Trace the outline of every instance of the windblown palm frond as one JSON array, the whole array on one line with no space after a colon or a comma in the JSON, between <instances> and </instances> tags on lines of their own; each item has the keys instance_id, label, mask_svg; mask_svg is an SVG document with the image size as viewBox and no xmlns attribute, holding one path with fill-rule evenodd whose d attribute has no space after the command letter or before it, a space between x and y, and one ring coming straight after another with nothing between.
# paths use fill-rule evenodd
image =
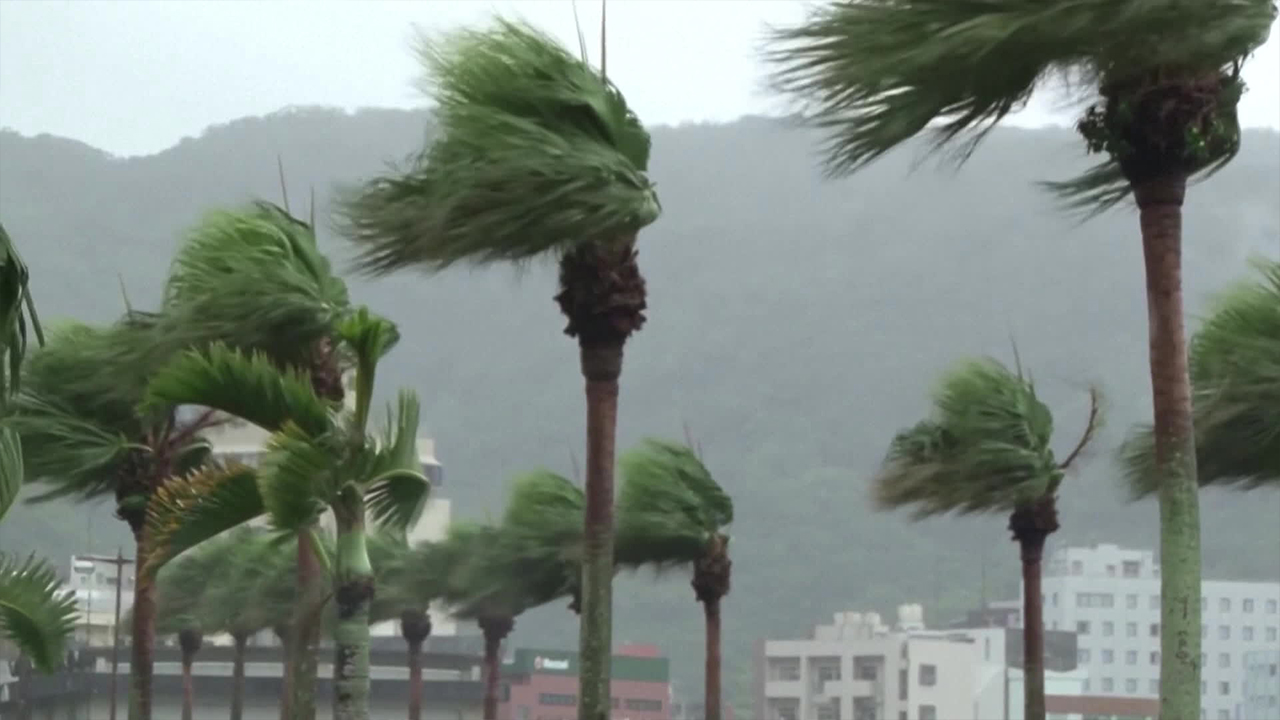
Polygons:
<instances>
[{"instance_id":1,"label":"windblown palm frond","mask_svg":"<svg viewBox=\"0 0 1280 720\"><path fill-rule=\"evenodd\" d=\"M161 334L175 349L198 348L217 340L235 347L258 350L287 365L304 365L317 340L329 336L334 326L347 313L349 302L345 283L333 274L328 260L318 249L313 228L270 203L260 202L245 210L213 212L190 231L173 262L165 289Z\"/></svg>"},{"instance_id":2,"label":"windblown palm frond","mask_svg":"<svg viewBox=\"0 0 1280 720\"><path fill-rule=\"evenodd\" d=\"M265 353L257 352L249 355L218 342L203 350L190 350L180 354L153 377L147 389L147 404L160 407L197 405L215 409L248 421L271 432L278 431L289 421L313 436L323 434L333 429L334 404L317 396L308 378L293 369L282 370Z\"/></svg>"},{"instance_id":3,"label":"windblown palm frond","mask_svg":"<svg viewBox=\"0 0 1280 720\"><path fill-rule=\"evenodd\" d=\"M1218 298L1212 311L1191 343L1190 358L1198 475L1201 485L1233 485L1245 490L1268 484L1280 484L1280 261L1259 261L1254 264L1261 278L1241 283ZM1136 430L1123 446L1122 455L1133 497L1138 498L1154 493L1158 487L1154 464L1154 438L1149 424Z\"/></svg>"},{"instance_id":4,"label":"windblown palm frond","mask_svg":"<svg viewBox=\"0 0 1280 720\"><path fill-rule=\"evenodd\" d=\"M214 547L227 556L216 582L207 582L204 588L201 613L206 631L225 631L233 635L246 636L272 626L274 618L293 612L292 589L296 582L292 570L297 551L272 541L269 534L257 529L242 527L221 537ZM283 590L272 590L273 586L289 586Z\"/></svg>"},{"instance_id":5,"label":"windblown palm frond","mask_svg":"<svg viewBox=\"0 0 1280 720\"><path fill-rule=\"evenodd\" d=\"M258 472L252 468L241 465L222 466L210 464L189 475L172 479L154 492L147 507L147 564L142 570L147 573L156 572L168 562L194 547L264 514L265 508L258 484Z\"/></svg>"},{"instance_id":6,"label":"windblown palm frond","mask_svg":"<svg viewBox=\"0 0 1280 720\"><path fill-rule=\"evenodd\" d=\"M27 348L27 327L29 323L39 343L43 344L44 340L42 329L28 288L29 272L2 224L0 224L0 408L3 408L7 395L18 390L20 367Z\"/></svg>"},{"instance_id":7,"label":"windblown palm frond","mask_svg":"<svg viewBox=\"0 0 1280 720\"><path fill-rule=\"evenodd\" d=\"M673 565L691 563L704 555L712 542L733 520L733 502L714 479L693 450L683 445L661 440L647 439L638 447L624 454L619 463L623 482L618 501L618 525L615 553L618 563L628 567Z\"/></svg>"},{"instance_id":8,"label":"windblown palm frond","mask_svg":"<svg viewBox=\"0 0 1280 720\"><path fill-rule=\"evenodd\" d=\"M20 440L16 434L10 429L0 426L0 521L4 517L20 492L24 474L24 466L22 457Z\"/></svg>"},{"instance_id":9,"label":"windblown palm frond","mask_svg":"<svg viewBox=\"0 0 1280 720\"><path fill-rule=\"evenodd\" d=\"M265 510L274 527L292 532L298 532L313 525L326 508L326 503L336 496L344 478L340 478L341 456L323 439L312 438L294 424L290 423L269 439L259 472L259 489Z\"/></svg>"},{"instance_id":10,"label":"windblown palm frond","mask_svg":"<svg viewBox=\"0 0 1280 720\"><path fill-rule=\"evenodd\" d=\"M374 623L399 618L405 610L426 610L432 601L442 593L444 578L413 571L413 561L417 556L403 535L390 532L374 532L367 539L367 547L376 587L370 609L370 622Z\"/></svg>"},{"instance_id":11,"label":"windblown palm frond","mask_svg":"<svg viewBox=\"0 0 1280 720\"><path fill-rule=\"evenodd\" d=\"M356 369L356 404L354 424L356 432L364 433L367 421L375 382L377 364L400 340L399 330L394 323L361 307L337 327L336 332L338 338L355 357Z\"/></svg>"},{"instance_id":12,"label":"windblown palm frond","mask_svg":"<svg viewBox=\"0 0 1280 720\"><path fill-rule=\"evenodd\" d=\"M156 576L156 632L161 635L178 633L183 630L195 630L206 634L222 630L212 612L213 608L207 604L206 590L227 581L226 572L234 556L234 550L227 543L214 540L166 565Z\"/></svg>"},{"instance_id":13,"label":"windblown palm frond","mask_svg":"<svg viewBox=\"0 0 1280 720\"><path fill-rule=\"evenodd\" d=\"M29 657L39 670L50 672L62 663L64 644L73 631L77 610L74 598L69 592L64 592L54 569L32 557L22 562L0 554L0 636L15 643L21 651Z\"/></svg>"},{"instance_id":14,"label":"windblown palm frond","mask_svg":"<svg viewBox=\"0 0 1280 720\"><path fill-rule=\"evenodd\" d=\"M521 576L532 604L539 605L573 593L580 583L583 548L583 517L585 510L585 497L582 490L566 478L547 470L539 470L520 476L515 480L503 518L500 553L511 574Z\"/></svg>"},{"instance_id":15,"label":"windblown palm frond","mask_svg":"<svg viewBox=\"0 0 1280 720\"><path fill-rule=\"evenodd\" d=\"M347 235L360 247L359 265L366 270L381 274L412 265L435 271L458 262L524 261L549 252L562 252L584 242L605 240L633 234L659 217L660 205L646 174L651 140L615 85L544 33L522 23L498 19L489 31L461 30L433 41L424 40L419 53L426 70L424 88L436 100L438 129L435 142L406 168L372 180L344 199L341 210Z\"/></svg>"},{"instance_id":16,"label":"windblown palm frond","mask_svg":"<svg viewBox=\"0 0 1280 720\"><path fill-rule=\"evenodd\" d=\"M372 520L383 529L402 534L417 521L430 494L430 480L422 473L422 464L417 452L417 434L420 412L418 399L412 391L401 390L395 410L389 408L382 441L374 452L370 468L365 471L364 494L368 512Z\"/></svg>"},{"instance_id":17,"label":"windblown palm frond","mask_svg":"<svg viewBox=\"0 0 1280 720\"><path fill-rule=\"evenodd\" d=\"M1063 474L1049 445L1053 429L1052 415L1038 398L1032 383L994 360L966 361L946 375L934 397L934 417L897 434L875 481L875 498L882 507L914 506L916 518L951 512L966 513L1009 512L1018 506L1055 492Z\"/></svg>"},{"instance_id":18,"label":"windblown palm frond","mask_svg":"<svg viewBox=\"0 0 1280 720\"><path fill-rule=\"evenodd\" d=\"M1100 83L1125 83L1165 67L1227 68L1265 42L1275 10L1270 0L1213 0L1201 3L1141 0L991 0L979 3L940 0L840 0L815 9L804 24L775 31L766 57L775 67L773 82L781 91L798 99L801 116L829 133L825 151L828 172L835 177L855 171L914 136L928 132L934 151L956 144L962 161L1002 117L1023 107L1042 81L1052 76L1070 79L1097 91ZM1073 183L1062 184L1058 189L1103 202L1115 202L1123 182L1112 163L1104 163Z\"/></svg>"},{"instance_id":19,"label":"windblown palm frond","mask_svg":"<svg viewBox=\"0 0 1280 720\"><path fill-rule=\"evenodd\" d=\"M441 598L452 606L454 615L460 618L473 619L489 616L514 617L539 604L527 579L521 574L512 572L501 527L477 523L454 523L445 538L423 550L416 572L429 572L446 579Z\"/></svg>"}]
</instances>

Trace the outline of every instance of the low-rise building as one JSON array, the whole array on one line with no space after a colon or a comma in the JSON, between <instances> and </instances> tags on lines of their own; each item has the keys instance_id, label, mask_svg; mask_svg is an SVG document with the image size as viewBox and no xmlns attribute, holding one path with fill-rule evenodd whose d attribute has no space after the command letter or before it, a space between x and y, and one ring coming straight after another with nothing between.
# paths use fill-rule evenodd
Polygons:
<instances>
[{"instance_id":1,"label":"low-rise building","mask_svg":"<svg viewBox=\"0 0 1280 720\"><path fill-rule=\"evenodd\" d=\"M579 654L573 651L536 649L516 649L510 661L503 665L503 693L498 715L499 720L573 720L578 716L579 682ZM671 700L669 662L653 645L628 645L618 649L611 662L612 720L671 720Z\"/></svg>"}]
</instances>

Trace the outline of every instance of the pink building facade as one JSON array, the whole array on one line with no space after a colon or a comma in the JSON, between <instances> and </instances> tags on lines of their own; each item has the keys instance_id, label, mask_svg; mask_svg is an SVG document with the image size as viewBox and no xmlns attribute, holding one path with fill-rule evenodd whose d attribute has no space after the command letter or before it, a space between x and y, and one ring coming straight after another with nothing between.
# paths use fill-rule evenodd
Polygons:
<instances>
[{"instance_id":1,"label":"pink building facade","mask_svg":"<svg viewBox=\"0 0 1280 720\"><path fill-rule=\"evenodd\" d=\"M579 653L564 650L516 649L513 660L503 666L503 692L498 714L499 720L577 720ZM623 646L612 659L611 693L613 706L610 720L671 720L669 669L669 661L660 655L656 647L649 645Z\"/></svg>"}]
</instances>

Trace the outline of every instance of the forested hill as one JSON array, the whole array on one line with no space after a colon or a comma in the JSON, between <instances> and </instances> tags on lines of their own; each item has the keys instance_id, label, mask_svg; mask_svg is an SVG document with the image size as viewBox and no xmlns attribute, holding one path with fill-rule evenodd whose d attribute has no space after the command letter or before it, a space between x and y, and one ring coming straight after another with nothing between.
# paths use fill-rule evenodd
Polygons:
<instances>
[{"instance_id":1,"label":"forested hill","mask_svg":"<svg viewBox=\"0 0 1280 720\"><path fill-rule=\"evenodd\" d=\"M1107 394L1108 425L1094 457L1065 484L1060 542L1109 541L1151 548L1157 542L1155 505L1122 503L1110 452L1129 425L1149 414L1145 300L1135 211L1124 208L1087 222L1062 214L1034 181L1067 177L1086 166L1080 142L1067 130L1001 130L959 171L902 151L847 181L823 181L816 164L816 137L771 120L749 118L727 125L655 129L652 169L666 212L641 237L640 260L650 286L650 321L628 346L620 416L620 448L650 433L680 438L687 423L711 467L736 498L733 593L726 601L725 631L731 688L741 693L754 638L798 633L837 610L922 601L931 621L978 601L985 573L987 597L1013 593L1017 557L1000 517L910 523L903 516L874 513L867 499L867 483L894 431L920 417L938 373L961 355L1011 356L1011 338L1058 413L1060 446L1073 444L1083 424L1087 384L1100 381ZM421 112L303 109L216 126L155 156L120 159L68 139L0 134L0 217L30 263L40 314L106 321L122 311L120 277L134 305L153 304L179 234L208 208L280 196L275 157L282 156L294 213L304 213L312 186L324 219L331 191L417 151L427 129ZM399 321L404 337L380 378L383 394L411 384L424 399L425 429L435 436L457 516L497 516L510 476L542 464L569 474L583 437L583 401L574 343L562 334L550 266L525 271L460 269L435 277L409 273L377 281L353 280L355 298ZM1244 274L1250 254L1280 255L1280 135L1251 130L1237 161L1191 192L1186 209L1186 295L1193 314L1211 293ZM1205 493L1205 565L1208 576L1280 577L1279 494L1236 495ZM655 641L672 653L686 690L700 679L701 614L683 575L619 581L616 640ZM75 550L111 550L127 536L105 506L19 507L0 532L5 551L37 550L61 563ZM516 643L569 646L572 615L554 606L518 623ZM343 242L325 232L326 248L345 256Z\"/></svg>"}]
</instances>

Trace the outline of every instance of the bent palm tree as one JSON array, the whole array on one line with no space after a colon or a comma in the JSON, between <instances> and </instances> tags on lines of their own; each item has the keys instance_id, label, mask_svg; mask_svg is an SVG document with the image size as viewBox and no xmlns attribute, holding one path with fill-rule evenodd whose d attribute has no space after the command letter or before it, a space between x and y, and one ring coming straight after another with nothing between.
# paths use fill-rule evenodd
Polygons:
<instances>
[{"instance_id":1,"label":"bent palm tree","mask_svg":"<svg viewBox=\"0 0 1280 720\"><path fill-rule=\"evenodd\" d=\"M242 350L264 352L277 367L304 370L318 396L337 402L343 398L342 376L344 367L336 347L336 326L352 311L345 282L333 274L329 260L319 251L313 227L271 203L258 202L243 210L211 212L188 233L172 264L165 288L160 333L166 344L159 349L169 352L221 342ZM318 623L305 621L316 616L323 597L322 571L311 532L298 535L296 575L303 592L292 626L294 652L288 666L282 716L306 720L313 718Z\"/></svg>"},{"instance_id":2,"label":"bent palm tree","mask_svg":"<svg viewBox=\"0 0 1280 720\"><path fill-rule=\"evenodd\" d=\"M409 683L408 720L420 720L422 713L422 646L430 635L432 626L429 610L431 602L442 595L444 578L411 571L414 554L404 538L386 533L373 533L369 539L369 553L375 581L375 593L370 609L370 621L374 623L398 619L402 638L406 641Z\"/></svg>"},{"instance_id":3,"label":"bent palm tree","mask_svg":"<svg viewBox=\"0 0 1280 720\"><path fill-rule=\"evenodd\" d=\"M1193 396L1197 461L1200 485L1225 485L1249 489L1268 485L1280 487L1280 261L1259 261L1254 264L1261 278L1240 284L1223 294L1190 345L1190 368ZM1122 451L1134 497L1144 497L1158 490L1154 462L1154 435L1149 425L1134 432Z\"/></svg>"},{"instance_id":4,"label":"bent palm tree","mask_svg":"<svg viewBox=\"0 0 1280 720\"><path fill-rule=\"evenodd\" d=\"M211 615L215 608L206 598L207 590L229 581L226 571L236 549L224 542L210 543L166 566L155 578L156 594L155 630L158 635L176 635L181 652L182 685L183 689L182 720L189 720L193 717L194 683L192 669L196 653L201 649L205 635L218 633L224 629L218 625L218 617Z\"/></svg>"},{"instance_id":5,"label":"bent palm tree","mask_svg":"<svg viewBox=\"0 0 1280 720\"><path fill-rule=\"evenodd\" d=\"M1212 0L1190 3L1169 0L1007 0L967 3L944 0L845 0L818 8L805 24L777 31L769 58L778 67L774 79L781 90L800 99L802 112L828 133L827 170L837 176L856 170L912 137L928 131L935 149L958 144L962 160L998 121L1024 105L1045 78L1057 75L1083 81L1099 98L1077 125L1090 152L1105 153L1108 158L1076 180L1052 185L1080 207L1107 208L1133 195L1139 210L1147 286L1156 464L1160 481L1162 585L1161 717L1190 718L1198 713L1200 608L1199 511L1181 288L1181 208L1188 179L1209 174L1228 163L1240 146L1237 104L1244 89L1239 72L1244 59L1265 41L1276 13L1272 0Z\"/></svg>"},{"instance_id":6,"label":"bent palm tree","mask_svg":"<svg viewBox=\"0 0 1280 720\"><path fill-rule=\"evenodd\" d=\"M731 562L728 553L729 536L724 532L733 519L733 503L692 449L675 443L650 439L623 455L620 465L623 483L619 498L617 556L619 565L635 568L649 566L692 565L693 571L692 586L705 614L705 720L720 720L723 706L721 687L721 626L720 603L730 590Z\"/></svg>"},{"instance_id":7,"label":"bent palm tree","mask_svg":"<svg viewBox=\"0 0 1280 720\"><path fill-rule=\"evenodd\" d=\"M206 531L223 529L246 520L240 513L252 508L254 492L275 526L296 535L308 533L324 510L332 511L338 531L333 563L336 627L335 707L337 718L368 718L369 607L374 587L366 539L366 514L378 525L400 532L415 521L429 493L429 482L422 474L415 444L420 409L415 395L403 390L380 440L369 434L368 423L377 363L399 338L394 325L362 309L340 323L337 333L341 347L356 358L354 411L338 415L303 374L278 371L264 355L249 356L222 346L183 354L156 377L149 390L152 403L203 406L241 418L269 430L275 428L258 472L243 467L217 471L210 483L211 506L168 498L156 514L171 529L163 539L171 548L182 533L190 533L184 542L199 542L210 535L192 531L208 521ZM217 516L219 504L233 493L238 493L229 516Z\"/></svg>"},{"instance_id":8,"label":"bent palm tree","mask_svg":"<svg viewBox=\"0 0 1280 720\"><path fill-rule=\"evenodd\" d=\"M72 632L76 608L73 596L60 590L61 585L53 568L30 557L24 563L0 553L0 635L13 642L42 671L52 671L63 659L62 647ZM27 339L27 324L31 326L40 345L45 341L28 289L28 272L4 228L0 224L0 420L3 420L9 398L19 387L21 363L25 355ZM20 490L24 472L20 442L16 434L6 426L0 424L0 521L10 509Z\"/></svg>"},{"instance_id":9,"label":"bent palm tree","mask_svg":"<svg viewBox=\"0 0 1280 720\"><path fill-rule=\"evenodd\" d=\"M413 266L436 272L457 263L525 262L548 255L559 260L560 291L555 298L568 321L565 332L578 340L587 398L586 552L583 575L580 716L584 720L606 720L610 710L610 684L613 470L618 388L625 340L645 322L645 284L636 261L637 232L657 219L661 208L647 175L650 138L613 83L544 34L526 25L499 20L491 31L462 30L421 50L440 125L436 141L406 171L375 179L344 202L345 231L360 248L363 268L380 274Z\"/></svg>"},{"instance_id":10,"label":"bent palm tree","mask_svg":"<svg viewBox=\"0 0 1280 720\"><path fill-rule=\"evenodd\" d=\"M1046 537L1058 529L1056 498L1063 475L1093 438L1099 422L1098 393L1091 392L1090 413L1084 434L1063 462L1057 461L1051 447L1053 416L1036 394L1033 383L993 360L964 362L945 376L934 398L934 416L896 434L875 483L875 499L881 508L915 507L915 519L941 514L1010 513L1009 528L1020 549L1025 613L1024 650L1026 719L1045 718L1041 561Z\"/></svg>"}]
</instances>

